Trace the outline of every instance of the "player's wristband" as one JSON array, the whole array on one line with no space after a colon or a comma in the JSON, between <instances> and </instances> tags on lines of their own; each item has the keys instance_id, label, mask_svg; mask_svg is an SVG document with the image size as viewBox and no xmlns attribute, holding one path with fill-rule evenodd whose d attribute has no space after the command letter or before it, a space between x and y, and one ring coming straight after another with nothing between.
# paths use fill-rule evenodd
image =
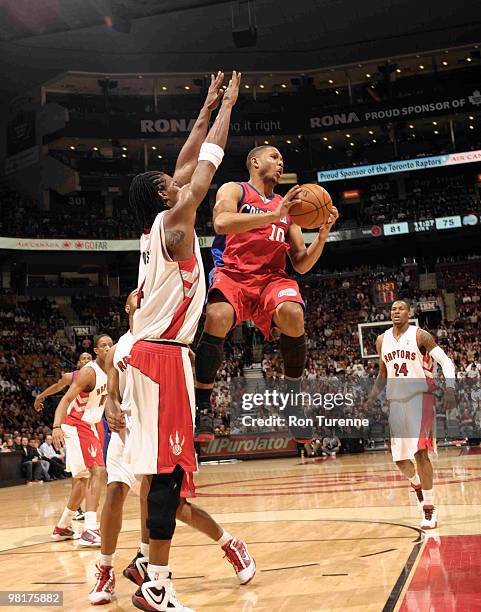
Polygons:
<instances>
[{"instance_id":1,"label":"player's wristband","mask_svg":"<svg viewBox=\"0 0 481 612\"><path fill-rule=\"evenodd\" d=\"M224 150L219 146L213 143L208 143L204 142L201 147L198 159L198 161L208 161L212 163L217 170L222 161L224 156Z\"/></svg>"},{"instance_id":2,"label":"player's wristband","mask_svg":"<svg viewBox=\"0 0 481 612\"><path fill-rule=\"evenodd\" d=\"M54 429L61 428L61 425L53 425L52 427L52 431Z\"/></svg>"}]
</instances>

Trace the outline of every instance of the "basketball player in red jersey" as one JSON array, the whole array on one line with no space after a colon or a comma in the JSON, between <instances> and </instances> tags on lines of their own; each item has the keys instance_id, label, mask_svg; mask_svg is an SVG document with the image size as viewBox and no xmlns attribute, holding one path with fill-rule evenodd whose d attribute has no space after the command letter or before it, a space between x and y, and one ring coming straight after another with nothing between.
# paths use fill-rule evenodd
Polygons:
<instances>
[{"instance_id":1,"label":"basketball player in red jersey","mask_svg":"<svg viewBox=\"0 0 481 612\"><path fill-rule=\"evenodd\" d=\"M100 557L97 566L96 583L88 597L90 602L96 605L110 603L114 595L115 584L114 559L118 538L122 525L123 506L128 492L136 483L136 478L131 468L130 428L131 424L130 390L127 384L127 372L132 343L133 316L137 306L137 289L128 296L125 309L129 317L129 329L109 351L106 361L109 397L105 405L105 413L109 427L112 433L109 445L106 462L108 477L107 495L103 505L100 528L102 536ZM238 562L239 552L245 552L245 557L249 557L245 543L235 538L228 533L206 512L182 497L175 517L206 535L220 546L229 562L233 565L240 583L245 584L251 581L255 573L255 564L253 560L246 566L244 558L242 563ZM138 553L122 574L140 587L145 578L149 561L149 531L147 527L147 498L151 483L150 476L143 476L140 493L141 545ZM190 358L193 367L193 352Z\"/></svg>"},{"instance_id":2,"label":"basketball player in red jersey","mask_svg":"<svg viewBox=\"0 0 481 612\"><path fill-rule=\"evenodd\" d=\"M427 451L434 450L435 405L433 371L433 360L441 366L446 383L444 402L446 410L453 408L456 402L454 393L455 373L454 363L436 343L431 335L426 331L409 324L410 305L403 299L393 302L391 309L391 319L394 326L377 337L376 346L379 357L379 373L368 400L370 406L374 405L375 400L386 386L386 397L389 402L389 420L391 431L391 450L393 459L400 470L410 481L423 513L421 527L425 529L434 529L437 525L437 520L433 494L433 468Z\"/></svg>"},{"instance_id":3,"label":"basketball player in red jersey","mask_svg":"<svg viewBox=\"0 0 481 612\"><path fill-rule=\"evenodd\" d=\"M200 149L197 165L190 181L182 187L172 178L161 173L155 181L153 192L145 188L145 176L135 177L130 188L130 202L137 216L151 230L143 252L148 254L144 260L143 279L139 287L138 304L133 323L133 345L129 364L127 385L130 389L132 417L131 447L137 451L131 454L133 473L152 476L148 498L149 560L146 578L132 600L135 606L143 610L175 610L190 612L176 598L168 564L171 541L175 528L175 519L181 496L193 489L192 475L197 469L193 439L194 387L188 345L192 342L203 307L205 288L199 243L194 230L197 209L207 193L212 179L223 158L223 149L226 143L232 109L238 97L240 76L234 72L225 93L216 119ZM159 212L161 200L168 209Z\"/></svg>"},{"instance_id":4,"label":"basketball player in red jersey","mask_svg":"<svg viewBox=\"0 0 481 612\"><path fill-rule=\"evenodd\" d=\"M58 449L65 446L67 457L67 470L71 472L73 478L82 481L72 491L69 501L61 517L52 534L54 540L77 539L70 525L76 509L84 497L86 497L85 528L78 543L84 546L100 546L100 538L96 515L99 503L101 487L105 471L102 453L102 445L96 425L101 421L107 396L107 377L105 371L105 360L108 352L113 343L109 335L101 334L94 339L95 360L86 364L59 403L55 413L53 429L54 446Z\"/></svg>"},{"instance_id":5,"label":"basketball player in red jersey","mask_svg":"<svg viewBox=\"0 0 481 612\"><path fill-rule=\"evenodd\" d=\"M228 332L243 321L252 320L267 339L271 337L273 325L280 330L280 350L284 363L284 372L288 393L299 393L306 357L306 344L304 328L304 305L297 283L286 274L286 252L296 272L303 274L309 271L319 259L330 231L339 215L335 207L326 224L321 226L314 242L306 248L300 227L293 223L289 215L289 208L298 201L300 188L295 186L283 197L273 192L284 170L283 155L273 146L261 146L250 151L247 157L247 168L250 175L249 182L227 183L219 189L214 210L214 227L217 234L212 249L215 264L209 293L205 325L196 353L196 404L201 416L198 440L212 438L211 395L216 373L224 358L223 343ZM295 437L304 442L311 438L310 431L301 429L293 430ZM286 412L296 414L295 406L289 405Z\"/></svg>"}]
</instances>

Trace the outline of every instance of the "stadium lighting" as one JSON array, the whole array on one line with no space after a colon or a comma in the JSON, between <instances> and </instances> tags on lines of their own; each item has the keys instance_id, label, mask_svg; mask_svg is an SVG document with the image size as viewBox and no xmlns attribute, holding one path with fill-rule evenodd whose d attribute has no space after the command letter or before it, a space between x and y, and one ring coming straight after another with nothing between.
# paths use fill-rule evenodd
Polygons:
<instances>
[{"instance_id":1,"label":"stadium lighting","mask_svg":"<svg viewBox=\"0 0 481 612\"><path fill-rule=\"evenodd\" d=\"M288 140L286 140L287 145L288 144L292 144L292 142L289 138Z\"/></svg>"},{"instance_id":2,"label":"stadium lighting","mask_svg":"<svg viewBox=\"0 0 481 612\"><path fill-rule=\"evenodd\" d=\"M371 130L369 130L369 134L372 135L375 133Z\"/></svg>"},{"instance_id":3,"label":"stadium lighting","mask_svg":"<svg viewBox=\"0 0 481 612\"><path fill-rule=\"evenodd\" d=\"M269 144L269 141L268 140L264 140L264 144L267 145Z\"/></svg>"},{"instance_id":4,"label":"stadium lighting","mask_svg":"<svg viewBox=\"0 0 481 612\"><path fill-rule=\"evenodd\" d=\"M246 84L244 85L245 89L250 89L250 85Z\"/></svg>"},{"instance_id":5,"label":"stadium lighting","mask_svg":"<svg viewBox=\"0 0 481 612\"><path fill-rule=\"evenodd\" d=\"M333 79L329 79L328 82L330 84L334 84L334 83Z\"/></svg>"},{"instance_id":6,"label":"stadium lighting","mask_svg":"<svg viewBox=\"0 0 481 612\"><path fill-rule=\"evenodd\" d=\"M335 90L336 95L339 95L340 93L340 91L339 90Z\"/></svg>"},{"instance_id":7,"label":"stadium lighting","mask_svg":"<svg viewBox=\"0 0 481 612\"><path fill-rule=\"evenodd\" d=\"M260 89L264 89L266 87L262 84L260 84L259 87Z\"/></svg>"},{"instance_id":8,"label":"stadium lighting","mask_svg":"<svg viewBox=\"0 0 481 612\"><path fill-rule=\"evenodd\" d=\"M421 64L420 66L419 64L419 69L424 70L425 66Z\"/></svg>"},{"instance_id":9,"label":"stadium lighting","mask_svg":"<svg viewBox=\"0 0 481 612\"><path fill-rule=\"evenodd\" d=\"M162 159L163 156L159 154L157 157L159 158L157 159Z\"/></svg>"},{"instance_id":10,"label":"stadium lighting","mask_svg":"<svg viewBox=\"0 0 481 612\"><path fill-rule=\"evenodd\" d=\"M333 146L332 145L328 145L328 149L332 150L333 148Z\"/></svg>"},{"instance_id":11,"label":"stadium lighting","mask_svg":"<svg viewBox=\"0 0 481 612\"><path fill-rule=\"evenodd\" d=\"M415 126L413 124L409 124L409 128L412 129L414 129Z\"/></svg>"},{"instance_id":12,"label":"stadium lighting","mask_svg":"<svg viewBox=\"0 0 481 612\"><path fill-rule=\"evenodd\" d=\"M472 58L471 57L467 57L466 60L467 62L471 62L472 60Z\"/></svg>"},{"instance_id":13,"label":"stadium lighting","mask_svg":"<svg viewBox=\"0 0 481 612\"><path fill-rule=\"evenodd\" d=\"M470 124L469 129L474 130L474 126L472 124L471 126Z\"/></svg>"},{"instance_id":14,"label":"stadium lighting","mask_svg":"<svg viewBox=\"0 0 481 612\"><path fill-rule=\"evenodd\" d=\"M346 138L350 138L351 136L348 132L346 135Z\"/></svg>"},{"instance_id":15,"label":"stadium lighting","mask_svg":"<svg viewBox=\"0 0 481 612\"><path fill-rule=\"evenodd\" d=\"M98 151L99 150L98 147L94 146L93 149L94 151Z\"/></svg>"},{"instance_id":16,"label":"stadium lighting","mask_svg":"<svg viewBox=\"0 0 481 612\"><path fill-rule=\"evenodd\" d=\"M371 74L369 73L368 72L365 76L367 77L365 78L371 78Z\"/></svg>"},{"instance_id":17,"label":"stadium lighting","mask_svg":"<svg viewBox=\"0 0 481 612\"><path fill-rule=\"evenodd\" d=\"M374 143L377 143L377 140L376 139L372 139L373 144Z\"/></svg>"},{"instance_id":18,"label":"stadium lighting","mask_svg":"<svg viewBox=\"0 0 481 612\"><path fill-rule=\"evenodd\" d=\"M281 87L285 89L286 87L287 89L287 85L284 83L280 85L282 86Z\"/></svg>"},{"instance_id":19,"label":"stadium lighting","mask_svg":"<svg viewBox=\"0 0 481 612\"><path fill-rule=\"evenodd\" d=\"M401 73L402 72L400 68L397 68L396 71L397 73Z\"/></svg>"},{"instance_id":20,"label":"stadium lighting","mask_svg":"<svg viewBox=\"0 0 481 612\"><path fill-rule=\"evenodd\" d=\"M469 116L469 118L471 121L474 120L474 116Z\"/></svg>"},{"instance_id":21,"label":"stadium lighting","mask_svg":"<svg viewBox=\"0 0 481 612\"><path fill-rule=\"evenodd\" d=\"M162 90L165 91L167 91L167 87L166 86L162 86Z\"/></svg>"},{"instance_id":22,"label":"stadium lighting","mask_svg":"<svg viewBox=\"0 0 481 612\"><path fill-rule=\"evenodd\" d=\"M448 62L447 61L443 61L442 64L444 66L448 66Z\"/></svg>"},{"instance_id":23,"label":"stadium lighting","mask_svg":"<svg viewBox=\"0 0 481 612\"><path fill-rule=\"evenodd\" d=\"M156 150L158 148L154 145L150 148L152 148L152 150Z\"/></svg>"},{"instance_id":24,"label":"stadium lighting","mask_svg":"<svg viewBox=\"0 0 481 612\"><path fill-rule=\"evenodd\" d=\"M126 146L122 146L122 151L127 151L127 147Z\"/></svg>"},{"instance_id":25,"label":"stadium lighting","mask_svg":"<svg viewBox=\"0 0 481 612\"><path fill-rule=\"evenodd\" d=\"M438 130L434 130L434 134L438 135L439 133L439 131Z\"/></svg>"},{"instance_id":26,"label":"stadium lighting","mask_svg":"<svg viewBox=\"0 0 481 612\"><path fill-rule=\"evenodd\" d=\"M75 150L75 146L71 145L70 148L71 150Z\"/></svg>"},{"instance_id":27,"label":"stadium lighting","mask_svg":"<svg viewBox=\"0 0 481 612\"><path fill-rule=\"evenodd\" d=\"M353 146L351 147L355 146L354 143L355 142L350 142L350 146Z\"/></svg>"},{"instance_id":28,"label":"stadium lighting","mask_svg":"<svg viewBox=\"0 0 481 612\"><path fill-rule=\"evenodd\" d=\"M435 126L437 126L437 121L433 121L432 124Z\"/></svg>"},{"instance_id":29,"label":"stadium lighting","mask_svg":"<svg viewBox=\"0 0 481 612\"><path fill-rule=\"evenodd\" d=\"M184 86L185 91L186 90L190 90L190 86L189 85L185 85L187 86Z\"/></svg>"},{"instance_id":30,"label":"stadium lighting","mask_svg":"<svg viewBox=\"0 0 481 612\"><path fill-rule=\"evenodd\" d=\"M122 158L126 158L127 156L124 152L121 156Z\"/></svg>"},{"instance_id":31,"label":"stadium lighting","mask_svg":"<svg viewBox=\"0 0 481 612\"><path fill-rule=\"evenodd\" d=\"M323 139L324 141L328 141L328 138L324 136Z\"/></svg>"}]
</instances>

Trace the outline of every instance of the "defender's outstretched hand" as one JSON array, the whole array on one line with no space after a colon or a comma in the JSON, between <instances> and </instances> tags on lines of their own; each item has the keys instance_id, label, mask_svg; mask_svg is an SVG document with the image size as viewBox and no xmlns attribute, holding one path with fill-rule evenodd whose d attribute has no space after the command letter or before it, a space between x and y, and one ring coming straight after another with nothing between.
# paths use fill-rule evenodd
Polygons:
<instances>
[{"instance_id":1,"label":"defender's outstretched hand","mask_svg":"<svg viewBox=\"0 0 481 612\"><path fill-rule=\"evenodd\" d=\"M225 90L223 104L225 105L227 104L233 107L237 101L239 90L241 78L241 73L239 72L233 71L232 76L229 82L227 89Z\"/></svg>"},{"instance_id":2,"label":"defender's outstretched hand","mask_svg":"<svg viewBox=\"0 0 481 612\"><path fill-rule=\"evenodd\" d=\"M224 78L224 74L222 71L218 71L217 75L211 74L211 80L209 88L205 102L205 107L211 112L218 107L224 93L224 90L222 89L222 85Z\"/></svg>"}]
</instances>

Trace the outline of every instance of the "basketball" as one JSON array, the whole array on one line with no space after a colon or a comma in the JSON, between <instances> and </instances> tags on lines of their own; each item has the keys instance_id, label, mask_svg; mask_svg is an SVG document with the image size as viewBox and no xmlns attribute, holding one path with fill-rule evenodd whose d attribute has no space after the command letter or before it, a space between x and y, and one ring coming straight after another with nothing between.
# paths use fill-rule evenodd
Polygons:
<instances>
[{"instance_id":1,"label":"basketball","mask_svg":"<svg viewBox=\"0 0 481 612\"><path fill-rule=\"evenodd\" d=\"M299 197L302 201L290 208L289 214L294 222L302 228L307 229L315 229L326 223L333 208L332 200L330 194L322 186L315 184L304 184L300 186L302 190Z\"/></svg>"}]
</instances>

